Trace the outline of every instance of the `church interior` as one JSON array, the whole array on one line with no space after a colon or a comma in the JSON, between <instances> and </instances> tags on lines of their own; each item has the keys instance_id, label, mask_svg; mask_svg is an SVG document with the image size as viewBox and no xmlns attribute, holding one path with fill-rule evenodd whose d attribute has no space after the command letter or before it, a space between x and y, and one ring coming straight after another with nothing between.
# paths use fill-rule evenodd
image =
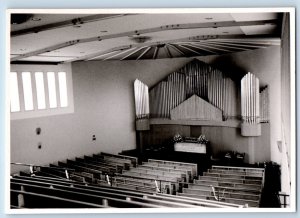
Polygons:
<instances>
[{"instance_id":1,"label":"church interior","mask_svg":"<svg viewBox=\"0 0 300 218\"><path fill-rule=\"evenodd\" d=\"M292 120L293 90L293 73L291 69L291 17L289 12L267 11L233 12L166 11L127 12L122 10L103 13L10 13L10 70L9 74L10 106L10 209L99 208L147 208L196 208L200 210L220 208L233 208L241 211L245 208L290 208L293 195L293 155L294 144Z\"/></svg>"}]
</instances>

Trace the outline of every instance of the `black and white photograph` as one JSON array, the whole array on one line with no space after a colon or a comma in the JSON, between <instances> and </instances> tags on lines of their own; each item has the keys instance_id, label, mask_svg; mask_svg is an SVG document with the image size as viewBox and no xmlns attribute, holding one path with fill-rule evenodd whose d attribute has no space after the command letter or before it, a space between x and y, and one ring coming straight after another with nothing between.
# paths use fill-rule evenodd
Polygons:
<instances>
[{"instance_id":1,"label":"black and white photograph","mask_svg":"<svg viewBox=\"0 0 300 218\"><path fill-rule=\"evenodd\" d=\"M70 212L74 213L177 212L256 212L269 211L292 212L296 207L295 52L295 8L219 8L165 9L62 9L58 10L28 9L7 9L7 60L9 67L7 74L8 93L7 100L9 131L9 142L6 149L9 156L6 199L9 214Z\"/></svg>"}]
</instances>

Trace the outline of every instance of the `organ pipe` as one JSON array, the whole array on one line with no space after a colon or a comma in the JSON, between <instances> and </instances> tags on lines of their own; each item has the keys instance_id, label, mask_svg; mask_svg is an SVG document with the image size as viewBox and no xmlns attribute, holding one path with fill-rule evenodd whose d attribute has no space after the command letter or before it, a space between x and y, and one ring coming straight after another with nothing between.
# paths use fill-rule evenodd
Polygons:
<instances>
[{"instance_id":1,"label":"organ pipe","mask_svg":"<svg viewBox=\"0 0 300 218\"><path fill-rule=\"evenodd\" d=\"M148 86L141 82L140 80L136 79L134 83L134 89L135 101L136 119L142 119L149 118L149 95Z\"/></svg>"},{"instance_id":2,"label":"organ pipe","mask_svg":"<svg viewBox=\"0 0 300 218\"><path fill-rule=\"evenodd\" d=\"M265 123L269 122L269 94L268 87L266 87L259 93L260 99L260 110L261 114L260 118L261 117L260 121L263 123Z\"/></svg>"},{"instance_id":3,"label":"organ pipe","mask_svg":"<svg viewBox=\"0 0 300 218\"><path fill-rule=\"evenodd\" d=\"M204 100L208 102L221 110L223 115L223 119L231 119L238 116L237 107L237 88L235 83L229 78L225 77L223 72L201 61L193 61L175 72L168 75L166 79L159 83L151 89L149 93L150 97L150 109L151 113L150 116L154 118L170 118L170 111L177 106L190 97L195 94Z\"/></svg>"},{"instance_id":4,"label":"organ pipe","mask_svg":"<svg viewBox=\"0 0 300 218\"><path fill-rule=\"evenodd\" d=\"M246 123L253 124L258 124L260 121L260 111L259 102L260 104L259 95L259 81L254 74L252 74L249 72L242 78L241 83L241 105L242 121Z\"/></svg>"}]
</instances>

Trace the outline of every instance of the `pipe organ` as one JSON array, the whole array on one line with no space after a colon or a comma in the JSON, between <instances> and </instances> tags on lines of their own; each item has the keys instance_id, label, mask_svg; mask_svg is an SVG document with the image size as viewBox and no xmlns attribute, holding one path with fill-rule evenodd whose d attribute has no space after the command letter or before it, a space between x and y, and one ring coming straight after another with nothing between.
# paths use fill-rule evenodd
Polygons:
<instances>
[{"instance_id":1,"label":"pipe organ","mask_svg":"<svg viewBox=\"0 0 300 218\"><path fill-rule=\"evenodd\" d=\"M154 118L169 118L171 109L177 106L181 103L186 99L186 91L185 86L186 88L185 79L185 75L181 73L176 72L169 75L166 80L161 82L151 90L149 94L150 102L150 112L151 110L150 116Z\"/></svg>"},{"instance_id":2,"label":"pipe organ","mask_svg":"<svg viewBox=\"0 0 300 218\"><path fill-rule=\"evenodd\" d=\"M263 123L268 123L269 121L269 94L268 87L265 87L265 88L261 90L260 95L260 115L261 113L260 122Z\"/></svg>"},{"instance_id":3,"label":"pipe organ","mask_svg":"<svg viewBox=\"0 0 300 218\"><path fill-rule=\"evenodd\" d=\"M242 122L241 129L242 135L247 136L257 136L261 134L260 121L260 107L259 102L260 104L259 95L259 79L253 74L249 72L242 78L241 83L241 108Z\"/></svg>"},{"instance_id":4,"label":"pipe organ","mask_svg":"<svg viewBox=\"0 0 300 218\"><path fill-rule=\"evenodd\" d=\"M195 120L212 120L220 122L230 119L237 120L241 118L241 135L246 136L259 136L261 133L261 127L260 122L269 122L268 103L268 89L266 88L259 92L259 80L254 74L248 73L243 77L240 83L240 90L238 90L238 85L221 71L205 63L195 59L180 69L170 74L163 80L153 87L148 92L148 86L136 79L134 83L136 118L136 130L150 130L150 118L162 118L172 120L176 119ZM193 96L196 100L189 100Z\"/></svg>"},{"instance_id":5,"label":"pipe organ","mask_svg":"<svg viewBox=\"0 0 300 218\"><path fill-rule=\"evenodd\" d=\"M229 77L225 77L224 73L203 62L196 60L194 60L180 69L176 72L172 73L164 80L151 89L149 93L150 97L150 118L170 118L170 111L187 99L194 95L198 96L221 110L223 115L223 119L234 118L238 116L237 109L237 88L234 82Z\"/></svg>"},{"instance_id":6,"label":"pipe organ","mask_svg":"<svg viewBox=\"0 0 300 218\"><path fill-rule=\"evenodd\" d=\"M149 115L149 99L148 86L141 82L140 80L136 79L134 82L134 91L135 103L136 119L137 121L139 120L140 122L136 122L137 126L137 129L146 130L150 129L149 128L149 119L148 121Z\"/></svg>"}]
</instances>

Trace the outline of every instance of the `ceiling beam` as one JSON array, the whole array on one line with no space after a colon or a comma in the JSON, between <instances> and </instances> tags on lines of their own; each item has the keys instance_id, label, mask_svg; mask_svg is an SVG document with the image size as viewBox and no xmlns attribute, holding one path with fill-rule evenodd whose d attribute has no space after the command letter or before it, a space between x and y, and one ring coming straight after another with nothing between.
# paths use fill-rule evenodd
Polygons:
<instances>
[{"instance_id":1,"label":"ceiling beam","mask_svg":"<svg viewBox=\"0 0 300 218\"><path fill-rule=\"evenodd\" d=\"M35 56L44 52L45 51L51 51L56 50L59 48L70 46L70 42L76 41L76 43L85 43L89 42L100 41L115 38L145 34L146 33L150 33L166 31L172 30L187 29L211 28L226 27L243 26L247 26L272 24L276 24L278 20L262 20L258 21L244 21L240 22L232 21L212 22L202 23L175 24L161 26L157 27L138 30L119 33L103 35L104 36L97 36L93 37L74 40L62 43L27 53L21 55L10 59L13 61L32 56Z\"/></svg>"},{"instance_id":2,"label":"ceiling beam","mask_svg":"<svg viewBox=\"0 0 300 218\"><path fill-rule=\"evenodd\" d=\"M85 59L85 61L88 61L96 59L106 55L113 54L120 51L121 50L116 50L114 51L106 52L106 51L99 55L88 59Z\"/></svg>"},{"instance_id":3,"label":"ceiling beam","mask_svg":"<svg viewBox=\"0 0 300 218\"><path fill-rule=\"evenodd\" d=\"M181 44L184 45L192 47L205 51L213 54L217 54L217 53L212 51L208 49L206 49L198 45L196 46L195 44L191 43L185 43Z\"/></svg>"},{"instance_id":4,"label":"ceiling beam","mask_svg":"<svg viewBox=\"0 0 300 218\"><path fill-rule=\"evenodd\" d=\"M173 58L173 57L167 45L166 44L164 48L166 52L166 54L167 54L169 58Z\"/></svg>"},{"instance_id":5,"label":"ceiling beam","mask_svg":"<svg viewBox=\"0 0 300 218\"><path fill-rule=\"evenodd\" d=\"M258 48L265 48L269 45L253 45L245 44L241 44L238 42L230 42L232 43L220 41L216 42L216 41L214 42L209 42L211 43L223 45L226 45L238 47L242 47L255 48L253 49Z\"/></svg>"},{"instance_id":6,"label":"ceiling beam","mask_svg":"<svg viewBox=\"0 0 300 218\"><path fill-rule=\"evenodd\" d=\"M175 50L182 55L186 55L186 54L174 45L170 44L166 44L168 45L174 49Z\"/></svg>"},{"instance_id":7,"label":"ceiling beam","mask_svg":"<svg viewBox=\"0 0 300 218\"><path fill-rule=\"evenodd\" d=\"M201 40L217 38L219 36L209 36L203 35L201 36L196 36L183 38L172 40L163 41L159 42L153 42L145 43L133 44L122 46L112 48L105 51L102 51L87 55L82 56L68 61L65 61L65 63L69 62L78 61L84 60L92 58L96 56L102 55L109 52L123 50L128 49L133 47L140 48L138 47L151 46L156 46L162 44L173 43L179 41L194 40L198 39L197 40L203 39ZM241 36L240 34L239 36Z\"/></svg>"},{"instance_id":8,"label":"ceiling beam","mask_svg":"<svg viewBox=\"0 0 300 218\"><path fill-rule=\"evenodd\" d=\"M147 46L143 46L145 47L138 48L132 52L120 59L121 60L123 60L132 55L141 50L145 48Z\"/></svg>"},{"instance_id":9,"label":"ceiling beam","mask_svg":"<svg viewBox=\"0 0 300 218\"><path fill-rule=\"evenodd\" d=\"M231 45L227 45L221 44L217 42L211 42L207 43L204 44L208 45L212 45L223 48L228 48L232 50L238 50L245 51L250 49L248 48L249 49L245 48L242 48Z\"/></svg>"},{"instance_id":10,"label":"ceiling beam","mask_svg":"<svg viewBox=\"0 0 300 218\"><path fill-rule=\"evenodd\" d=\"M137 48L134 47L132 48L130 48L120 52L111 56L107 57L104 59L102 60L108 60L114 57L121 55Z\"/></svg>"},{"instance_id":11,"label":"ceiling beam","mask_svg":"<svg viewBox=\"0 0 300 218\"><path fill-rule=\"evenodd\" d=\"M259 40L255 40L239 39L223 39L219 40L210 40L213 41L219 42L234 43L244 44L257 45L280 45L280 39L275 40L271 40L273 39L263 41L261 40L257 41Z\"/></svg>"},{"instance_id":12,"label":"ceiling beam","mask_svg":"<svg viewBox=\"0 0 300 218\"><path fill-rule=\"evenodd\" d=\"M70 26L79 25L92 22L120 17L129 15L127 14L95 14L97 15L93 15L71 19L64 21L53 23L37 26L30 28L23 29L14 31L11 32L11 37L14 37L28 34L37 33L44 31L61 28Z\"/></svg>"},{"instance_id":13,"label":"ceiling beam","mask_svg":"<svg viewBox=\"0 0 300 218\"><path fill-rule=\"evenodd\" d=\"M146 49L138 56L136 60L140 60L139 59L143 57L141 56L143 56L153 47L148 46L150 47L146 47L148 48Z\"/></svg>"},{"instance_id":14,"label":"ceiling beam","mask_svg":"<svg viewBox=\"0 0 300 218\"><path fill-rule=\"evenodd\" d=\"M188 41L197 41L197 43L200 43L214 39L225 39L246 38L244 39L250 38L248 37L253 38L253 36L247 36L239 34L237 35L208 35L210 36L205 35L201 35L171 40L162 41L133 44L115 47L107 50L94 53L86 55L80 57L65 61L62 62L65 63L72 62L76 61L87 60L100 55L107 54L105 53L116 51L128 49L133 47L140 48L138 47L151 46L156 46L162 44L166 44L173 48L182 55L186 55L181 50L170 43L177 43L176 45L181 43L182 42L186 43ZM262 37L260 34L258 37ZM266 35L267 38L270 35ZM11 60L13 59L12 57Z\"/></svg>"},{"instance_id":15,"label":"ceiling beam","mask_svg":"<svg viewBox=\"0 0 300 218\"><path fill-rule=\"evenodd\" d=\"M157 46L156 45L155 50L153 55L153 59L156 59L158 53L159 47Z\"/></svg>"},{"instance_id":16,"label":"ceiling beam","mask_svg":"<svg viewBox=\"0 0 300 218\"><path fill-rule=\"evenodd\" d=\"M208 45L203 43L199 43L196 45L198 45L212 49L221 51L226 52L232 52L232 51L225 49L219 48L212 45Z\"/></svg>"},{"instance_id":17,"label":"ceiling beam","mask_svg":"<svg viewBox=\"0 0 300 218\"><path fill-rule=\"evenodd\" d=\"M198 55L202 55L202 54L198 52L193 49L187 47L183 45L178 44L178 46L190 51Z\"/></svg>"}]
</instances>

